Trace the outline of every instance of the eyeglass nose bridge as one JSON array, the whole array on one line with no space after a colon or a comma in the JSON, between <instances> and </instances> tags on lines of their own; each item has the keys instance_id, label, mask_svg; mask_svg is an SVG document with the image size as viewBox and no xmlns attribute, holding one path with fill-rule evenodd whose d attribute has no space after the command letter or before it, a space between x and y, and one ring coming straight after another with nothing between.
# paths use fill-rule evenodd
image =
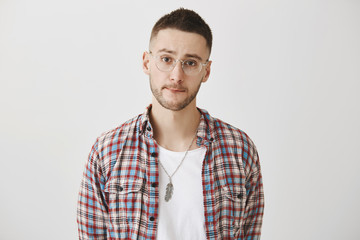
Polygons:
<instances>
[{"instance_id":1,"label":"eyeglass nose bridge","mask_svg":"<svg viewBox=\"0 0 360 240\"><path fill-rule=\"evenodd\" d=\"M172 68L169 70L172 71L175 69L177 63L180 62L181 64L182 71L185 73L184 66L185 61L180 59L175 59L172 65Z\"/></svg>"}]
</instances>

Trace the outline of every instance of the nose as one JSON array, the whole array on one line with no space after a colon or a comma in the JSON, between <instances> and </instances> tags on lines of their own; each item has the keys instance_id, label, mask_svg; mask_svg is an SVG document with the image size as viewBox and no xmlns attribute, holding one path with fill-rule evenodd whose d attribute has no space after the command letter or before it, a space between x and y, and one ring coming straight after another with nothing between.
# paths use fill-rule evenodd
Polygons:
<instances>
[{"instance_id":1,"label":"nose","mask_svg":"<svg viewBox=\"0 0 360 240\"><path fill-rule=\"evenodd\" d=\"M183 81L184 75L185 75L183 70L182 67L182 63L181 61L177 61L175 64L174 68L171 72L171 73L170 77L172 81L180 82Z\"/></svg>"}]
</instances>

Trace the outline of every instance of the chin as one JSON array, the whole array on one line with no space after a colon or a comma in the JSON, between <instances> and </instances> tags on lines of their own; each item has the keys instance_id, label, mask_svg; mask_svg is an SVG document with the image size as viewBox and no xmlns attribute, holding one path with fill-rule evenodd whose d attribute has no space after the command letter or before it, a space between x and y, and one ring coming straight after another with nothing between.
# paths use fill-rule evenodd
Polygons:
<instances>
[{"instance_id":1,"label":"chin","mask_svg":"<svg viewBox=\"0 0 360 240\"><path fill-rule=\"evenodd\" d=\"M176 102L162 101L158 101L160 105L166 109L173 111L180 111L184 109L190 105L190 103L195 99L185 99L184 101L180 102Z\"/></svg>"},{"instance_id":2,"label":"chin","mask_svg":"<svg viewBox=\"0 0 360 240\"><path fill-rule=\"evenodd\" d=\"M187 107L188 106L186 106L179 104L159 104L166 109L173 111L180 111Z\"/></svg>"}]
</instances>

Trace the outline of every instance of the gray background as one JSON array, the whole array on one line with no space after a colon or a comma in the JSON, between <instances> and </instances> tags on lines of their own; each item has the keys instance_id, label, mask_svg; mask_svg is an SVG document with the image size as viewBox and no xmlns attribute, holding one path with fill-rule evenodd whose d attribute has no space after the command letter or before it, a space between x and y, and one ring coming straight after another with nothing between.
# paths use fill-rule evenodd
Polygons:
<instances>
[{"instance_id":1,"label":"gray background","mask_svg":"<svg viewBox=\"0 0 360 240\"><path fill-rule=\"evenodd\" d=\"M198 97L198 106L206 109L213 115L242 129L248 133L258 147L262 165L266 202L262 239L268 240L328 239L360 239L359 221L360 209L360 166L359 162L360 110L360 1L354 0L295 0L201 1L124 1L65 0L59 1L37 0L0 0L0 102L1 106L0 131L1 162L0 183L0 239L10 240L31 239L77 239L76 212L77 193L86 158L97 136L142 112L151 100L147 77L141 70L141 55L147 48L151 27L160 16L181 6L196 10L211 25L214 36L212 73L208 82L203 85Z\"/></svg>"}]
</instances>

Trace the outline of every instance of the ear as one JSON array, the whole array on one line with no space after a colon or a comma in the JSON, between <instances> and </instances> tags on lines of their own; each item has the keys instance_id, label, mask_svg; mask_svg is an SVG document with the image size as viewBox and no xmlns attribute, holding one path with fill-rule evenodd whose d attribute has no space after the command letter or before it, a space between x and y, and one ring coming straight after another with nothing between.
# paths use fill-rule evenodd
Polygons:
<instances>
[{"instance_id":1,"label":"ear","mask_svg":"<svg viewBox=\"0 0 360 240\"><path fill-rule=\"evenodd\" d=\"M203 83L207 81L210 75L211 69L211 67L212 61L209 61L206 66L205 69L205 74L202 80Z\"/></svg>"},{"instance_id":2,"label":"ear","mask_svg":"<svg viewBox=\"0 0 360 240\"><path fill-rule=\"evenodd\" d=\"M150 74L150 61L149 57L150 59L149 53L145 51L143 54L143 62L142 66L143 68L143 72L148 75Z\"/></svg>"}]
</instances>

